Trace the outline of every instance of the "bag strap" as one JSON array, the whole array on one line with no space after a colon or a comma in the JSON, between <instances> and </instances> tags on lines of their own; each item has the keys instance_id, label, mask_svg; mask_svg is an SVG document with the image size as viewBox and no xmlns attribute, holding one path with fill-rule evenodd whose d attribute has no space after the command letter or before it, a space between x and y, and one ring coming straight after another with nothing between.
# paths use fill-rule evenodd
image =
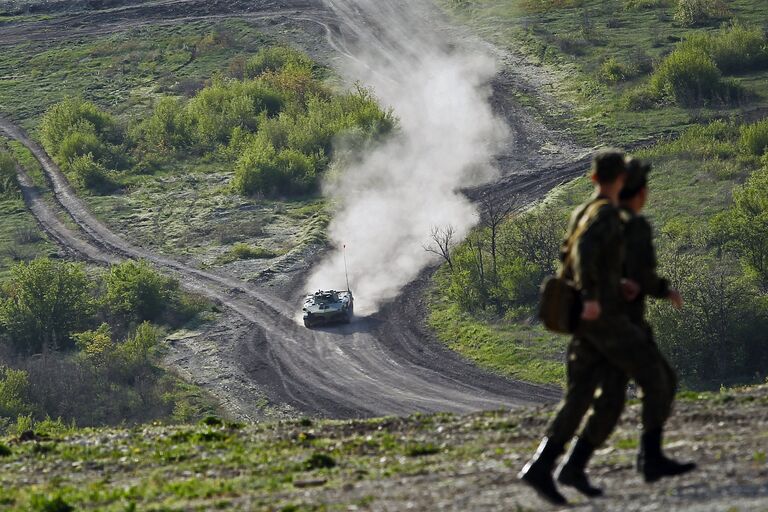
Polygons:
<instances>
[{"instance_id":1,"label":"bag strap","mask_svg":"<svg viewBox=\"0 0 768 512\"><path fill-rule=\"evenodd\" d=\"M559 272L559 278L563 276L572 263L573 259L573 249L577 239L585 232L590 222L599 210L610 203L608 200L602 199L594 202L587 207L580 216L575 228L566 242L566 254Z\"/></svg>"}]
</instances>

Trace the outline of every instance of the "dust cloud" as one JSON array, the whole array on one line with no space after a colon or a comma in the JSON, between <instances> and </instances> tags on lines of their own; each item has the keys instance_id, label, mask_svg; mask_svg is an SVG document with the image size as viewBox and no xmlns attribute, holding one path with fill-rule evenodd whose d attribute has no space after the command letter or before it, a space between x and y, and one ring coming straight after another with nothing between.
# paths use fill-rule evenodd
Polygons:
<instances>
[{"instance_id":1,"label":"dust cloud","mask_svg":"<svg viewBox=\"0 0 768 512\"><path fill-rule=\"evenodd\" d=\"M423 247L429 243L431 227L453 225L456 239L463 239L478 220L476 208L460 193L460 189L489 182L497 175L491 159L507 136L505 124L494 116L490 104L490 80L496 72L496 63L482 48L458 39L454 31L442 32L431 8L421 0L324 0L338 17L348 53L342 71L350 81L358 81L372 89L381 103L392 108L399 121L398 133L344 168L340 177L326 184L326 194L335 200L338 208L330 225L329 236L335 248L315 270L307 283L307 290L345 286L344 264L342 248L346 246L350 286L355 295L357 313L368 314L375 312L383 302L394 297L434 259Z\"/></svg>"}]
</instances>

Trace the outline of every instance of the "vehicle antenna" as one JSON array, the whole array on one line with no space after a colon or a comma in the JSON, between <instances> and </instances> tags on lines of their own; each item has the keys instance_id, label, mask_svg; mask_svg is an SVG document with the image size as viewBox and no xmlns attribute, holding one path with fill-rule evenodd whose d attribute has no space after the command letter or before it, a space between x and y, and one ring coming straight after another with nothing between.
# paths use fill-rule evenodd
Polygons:
<instances>
[{"instance_id":1,"label":"vehicle antenna","mask_svg":"<svg viewBox=\"0 0 768 512\"><path fill-rule=\"evenodd\" d=\"M345 273L347 288L348 293L350 290L348 274L347 262L346 255L346 244L344 244L343 247L343 254L345 270Z\"/></svg>"}]
</instances>

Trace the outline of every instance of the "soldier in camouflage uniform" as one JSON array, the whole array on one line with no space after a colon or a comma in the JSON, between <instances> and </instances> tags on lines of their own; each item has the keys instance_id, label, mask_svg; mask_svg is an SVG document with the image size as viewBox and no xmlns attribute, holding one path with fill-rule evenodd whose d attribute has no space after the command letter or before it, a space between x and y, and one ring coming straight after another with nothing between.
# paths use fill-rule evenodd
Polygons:
<instances>
[{"instance_id":1,"label":"soldier in camouflage uniform","mask_svg":"<svg viewBox=\"0 0 768 512\"><path fill-rule=\"evenodd\" d=\"M558 472L558 480L589 496L599 496L603 491L590 485L584 470L594 450L604 442L614 427L622 408L627 376L634 379L643 391L643 425L647 432L659 430L668 416L672 398L667 389L666 368L657 351L650 350L646 331L632 323L624 310L622 290L625 251L623 215L618 208L619 194L627 177L623 153L610 151L596 155L591 175L597 189L590 201L576 209L569 224L567 242L577 229L584 228L574 242L563 247L572 253L570 259L563 255L565 277L571 277L582 294L583 306L580 324L568 348L568 382L564 400L532 460L524 467L519 476L526 483L532 486L542 497L555 504L565 504L566 500L557 490L552 477L554 464L578 428L584 415L592 405L593 410L582 433L573 445L567 460ZM598 388L602 392L595 400ZM617 407L616 397L622 399Z\"/></svg>"},{"instance_id":2,"label":"soldier in camouflage uniform","mask_svg":"<svg viewBox=\"0 0 768 512\"><path fill-rule=\"evenodd\" d=\"M664 403L664 415L669 417L673 399L677 389L677 378L675 372L660 352L654 340L652 328L645 319L645 296L667 299L677 308L682 308L683 302L680 292L671 288L668 281L658 276L656 269L657 265L651 224L640 213L648 199L647 176L650 171L650 165L641 163L638 159L629 159L627 163L628 177L620 195L621 208L626 217L625 226L625 277L638 284L637 293L628 293L626 311L631 321L645 332L649 350L661 363L664 371L661 383L668 398ZM661 452L662 425L658 425L654 428L645 429L642 435L637 467L647 482L653 482L664 476L672 476L688 472L696 467L693 463L678 463L667 458Z\"/></svg>"}]
</instances>

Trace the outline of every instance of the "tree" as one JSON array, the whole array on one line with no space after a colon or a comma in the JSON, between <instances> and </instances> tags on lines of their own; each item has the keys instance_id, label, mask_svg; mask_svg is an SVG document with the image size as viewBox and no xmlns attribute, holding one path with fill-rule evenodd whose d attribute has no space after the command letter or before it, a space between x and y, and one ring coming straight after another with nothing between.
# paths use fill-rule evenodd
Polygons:
<instances>
[{"instance_id":1,"label":"tree","mask_svg":"<svg viewBox=\"0 0 768 512\"><path fill-rule=\"evenodd\" d=\"M170 302L176 299L178 288L178 283L175 279L161 275L157 272L145 261L134 261L131 260L112 266L106 280L107 287L106 296L107 304L112 311L122 314L131 320L140 321L159 319L165 311Z\"/></svg>"},{"instance_id":2,"label":"tree","mask_svg":"<svg viewBox=\"0 0 768 512\"><path fill-rule=\"evenodd\" d=\"M744 185L735 189L733 193L733 205L730 210L715 219L714 226L724 236L727 246L733 248L743 259L747 266L757 274L763 286L768 285L768 168L764 168L752 174Z\"/></svg>"},{"instance_id":3,"label":"tree","mask_svg":"<svg viewBox=\"0 0 768 512\"><path fill-rule=\"evenodd\" d=\"M19 352L38 353L47 349L60 349L71 345L71 334L83 326L94 310L94 301L90 293L91 287L82 264L58 262L45 258L39 258L27 263L20 263L11 269L11 279L4 292L5 297L0 304L0 322L7 331L13 344Z\"/></svg>"},{"instance_id":4,"label":"tree","mask_svg":"<svg viewBox=\"0 0 768 512\"><path fill-rule=\"evenodd\" d=\"M510 197L503 197L495 196L491 193L487 193L480 199L481 211L481 224L489 230L490 234L490 249L492 265L492 271L495 276L497 272L497 250L499 230L502 224L512 211L516 209L519 205L519 201L516 196Z\"/></svg>"},{"instance_id":5,"label":"tree","mask_svg":"<svg viewBox=\"0 0 768 512\"><path fill-rule=\"evenodd\" d=\"M456 243L454 239L455 230L451 224L444 227L432 226L430 233L430 237L432 243L423 245L424 250L439 256L448 264L450 270L453 271L452 251Z\"/></svg>"}]
</instances>

